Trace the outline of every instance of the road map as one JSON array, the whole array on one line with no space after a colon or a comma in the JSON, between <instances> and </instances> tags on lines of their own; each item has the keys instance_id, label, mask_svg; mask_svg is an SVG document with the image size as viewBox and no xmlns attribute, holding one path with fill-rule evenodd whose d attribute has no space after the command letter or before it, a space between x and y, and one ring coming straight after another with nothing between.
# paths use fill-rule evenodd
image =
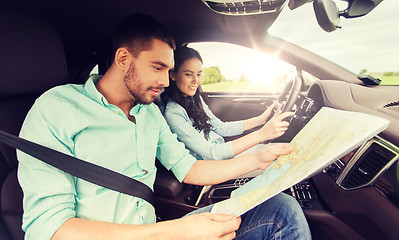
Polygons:
<instances>
[{"instance_id":1,"label":"road map","mask_svg":"<svg viewBox=\"0 0 399 240\"><path fill-rule=\"evenodd\" d=\"M233 191L229 199L216 203L212 209L212 213L225 214L232 214L239 216L268 199L301 181L320 171L329 165L388 127L389 121L385 119L372 115L362 113L339 110L323 107L305 126L294 138L290 144L294 150L288 155L278 157L263 173L239 188Z\"/></svg>"}]
</instances>

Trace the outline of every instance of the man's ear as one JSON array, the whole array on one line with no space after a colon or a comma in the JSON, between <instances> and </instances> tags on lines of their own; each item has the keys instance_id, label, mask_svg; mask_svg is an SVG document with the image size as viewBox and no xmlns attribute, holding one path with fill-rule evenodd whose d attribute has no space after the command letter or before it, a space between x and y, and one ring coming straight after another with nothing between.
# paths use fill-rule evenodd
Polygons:
<instances>
[{"instance_id":1,"label":"man's ear","mask_svg":"<svg viewBox=\"0 0 399 240\"><path fill-rule=\"evenodd\" d=\"M114 62L115 62L117 67L122 71L126 71L129 67L130 63L130 58L132 57L128 49L123 47L122 48L118 48L115 54L114 58Z\"/></svg>"},{"instance_id":2,"label":"man's ear","mask_svg":"<svg viewBox=\"0 0 399 240\"><path fill-rule=\"evenodd\" d=\"M176 81L175 80L176 75L174 71L173 70L169 72L169 76L172 81Z\"/></svg>"}]
</instances>

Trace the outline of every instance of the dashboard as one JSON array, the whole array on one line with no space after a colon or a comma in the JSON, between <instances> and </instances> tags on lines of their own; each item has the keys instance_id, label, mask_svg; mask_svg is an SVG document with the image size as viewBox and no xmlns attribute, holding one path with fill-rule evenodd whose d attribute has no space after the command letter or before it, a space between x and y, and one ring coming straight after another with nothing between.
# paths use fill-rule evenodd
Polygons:
<instances>
[{"instance_id":1,"label":"dashboard","mask_svg":"<svg viewBox=\"0 0 399 240\"><path fill-rule=\"evenodd\" d=\"M311 178L310 188L314 188L314 198L318 196L323 204L324 208L334 216L326 215L328 219L324 222L333 223L332 218L337 217L337 229L343 226L339 224L341 220L364 236L368 236L372 239L395 239L398 233L397 227L399 223L399 185L399 115L396 117L397 105L397 94L399 88L395 86L362 86L339 81L327 81L316 81L305 94L301 95L297 103L298 118L306 123L323 106L344 110L361 112L376 115L389 120L390 124L386 130L365 142L360 146L347 154ZM290 190L295 194L303 194L302 187L308 185L296 185ZM323 219L318 212L317 221ZM361 221L366 222L361 226L356 223ZM309 218L312 218L313 211L309 211Z\"/></svg>"},{"instance_id":2,"label":"dashboard","mask_svg":"<svg viewBox=\"0 0 399 240\"><path fill-rule=\"evenodd\" d=\"M380 111L378 105L371 103L382 102L379 98L374 101L369 97L365 102L356 101L360 97L356 97L357 91L362 93L375 90L364 86L359 86L337 81L318 81L309 88L306 96L301 96L296 110L298 117L303 123L300 128L315 115L321 107L325 106L347 110L351 110L377 114L390 120L391 124L387 130L367 141L357 148L335 162L323 171L334 180L335 184L344 190L349 191L371 186L378 190L385 197L390 200L392 204L399 208L399 168L398 164L399 154L399 147L385 138L396 139L395 131L391 127L396 124L397 119L392 120L390 116L385 112ZM391 102L389 98L384 101ZM375 97L379 94L373 94ZM335 97L340 96L340 98Z\"/></svg>"}]
</instances>

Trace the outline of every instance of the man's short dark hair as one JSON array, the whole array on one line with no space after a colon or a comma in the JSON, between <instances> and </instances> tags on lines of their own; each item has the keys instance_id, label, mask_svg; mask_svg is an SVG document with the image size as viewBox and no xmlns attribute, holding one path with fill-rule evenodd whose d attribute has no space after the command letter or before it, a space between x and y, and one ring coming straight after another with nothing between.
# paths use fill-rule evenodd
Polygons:
<instances>
[{"instance_id":1,"label":"man's short dark hair","mask_svg":"<svg viewBox=\"0 0 399 240\"><path fill-rule=\"evenodd\" d=\"M138 56L140 52L151 49L152 45L152 40L157 39L167 43L174 51L175 47L175 42L173 37L166 27L162 24L156 19L148 15L140 14L136 14L130 15L122 19L119 23L114 34L113 39L113 53L115 54L117 49L123 47L128 47L133 56L136 57Z\"/></svg>"}]
</instances>

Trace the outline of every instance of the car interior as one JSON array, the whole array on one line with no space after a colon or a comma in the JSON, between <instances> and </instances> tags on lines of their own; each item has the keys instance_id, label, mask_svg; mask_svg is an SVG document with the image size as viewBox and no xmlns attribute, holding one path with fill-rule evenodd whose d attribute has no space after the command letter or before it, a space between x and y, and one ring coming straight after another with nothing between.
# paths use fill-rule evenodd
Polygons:
<instances>
[{"instance_id":1,"label":"car interior","mask_svg":"<svg viewBox=\"0 0 399 240\"><path fill-rule=\"evenodd\" d=\"M37 97L52 87L69 83L84 83L94 67L98 65L98 74L104 74L112 61L111 47L113 30L120 18L138 12L154 16L168 27L174 35L178 45L199 42L217 42L232 43L272 54L278 52L278 57L294 65L301 81L302 71L310 72L319 79L306 88L302 86L292 102L296 109L296 113L286 134L278 141L288 141L323 107L366 113L382 117L390 121L388 128L318 173L284 191L298 200L310 225L313 239L399 239L399 101L398 96L399 86L382 86L371 83L369 77L363 80L353 73L325 59L282 39L267 34L267 30L276 20L283 8L295 8L305 4L314 4L318 23L327 32L337 30L336 19L358 17L371 11L383 0L348 0L348 12L338 15L338 11L331 15L330 0L309 0L212 1L202 0L136 1L119 0L107 1L57 1L1 0L0 8L0 130L17 136L27 113ZM249 178L234 179L208 188L181 183L158 162L157 178L154 186L157 220L161 221L178 218L195 209L229 198L231 191L248 182ZM0 142L0 239L24 239L24 233L21 228L23 209L22 205L23 193L17 179L18 162L15 149ZM281 93L219 92L204 92L202 96L215 115L224 121L233 121L260 115ZM291 95L292 90L282 95Z\"/></svg>"}]
</instances>

